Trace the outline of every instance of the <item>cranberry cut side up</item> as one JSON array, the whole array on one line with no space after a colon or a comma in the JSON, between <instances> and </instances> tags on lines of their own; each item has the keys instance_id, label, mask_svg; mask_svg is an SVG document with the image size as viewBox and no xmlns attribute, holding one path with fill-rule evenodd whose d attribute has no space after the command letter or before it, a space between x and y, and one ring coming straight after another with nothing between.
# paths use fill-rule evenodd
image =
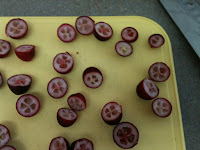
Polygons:
<instances>
[{"instance_id":1,"label":"cranberry cut side up","mask_svg":"<svg viewBox=\"0 0 200 150\"><path fill-rule=\"evenodd\" d=\"M14 19L13 19L9 21L6 27L6 35L14 39L18 39L22 38L27 34L28 30L28 26L25 20L18 18Z\"/></svg>"},{"instance_id":2,"label":"cranberry cut side up","mask_svg":"<svg viewBox=\"0 0 200 150\"><path fill-rule=\"evenodd\" d=\"M158 48L162 46L165 42L165 40L163 36L159 34L154 34L150 36L148 41L151 47L154 48Z\"/></svg>"},{"instance_id":3,"label":"cranberry cut side up","mask_svg":"<svg viewBox=\"0 0 200 150\"><path fill-rule=\"evenodd\" d=\"M49 150L70 150L68 141L63 137L57 137L53 139L52 140L49 146Z\"/></svg>"},{"instance_id":4,"label":"cranberry cut side up","mask_svg":"<svg viewBox=\"0 0 200 150\"><path fill-rule=\"evenodd\" d=\"M68 52L64 53L60 53L56 55L53 61L53 66L56 71L61 74L64 74L68 73L72 70L73 66L74 63L73 58Z\"/></svg>"},{"instance_id":5,"label":"cranberry cut side up","mask_svg":"<svg viewBox=\"0 0 200 150\"><path fill-rule=\"evenodd\" d=\"M101 41L105 41L110 39L112 37L113 33L112 27L108 24L104 22L99 22L95 24L94 32L94 36L99 40Z\"/></svg>"},{"instance_id":6,"label":"cranberry cut side up","mask_svg":"<svg viewBox=\"0 0 200 150\"><path fill-rule=\"evenodd\" d=\"M11 49L11 45L8 41L2 40L0 38L0 58L4 58L5 57L9 54Z\"/></svg>"},{"instance_id":7,"label":"cranberry cut side up","mask_svg":"<svg viewBox=\"0 0 200 150\"><path fill-rule=\"evenodd\" d=\"M94 29L94 19L93 21L90 17L86 16L81 16L77 18L75 25L78 32L83 35L89 35L93 33Z\"/></svg>"},{"instance_id":8,"label":"cranberry cut side up","mask_svg":"<svg viewBox=\"0 0 200 150\"><path fill-rule=\"evenodd\" d=\"M83 81L86 86L90 88L94 88L92 89L100 87L103 81L103 76L99 69L98 69L94 67L90 67L86 69L83 74Z\"/></svg>"},{"instance_id":9,"label":"cranberry cut side up","mask_svg":"<svg viewBox=\"0 0 200 150\"><path fill-rule=\"evenodd\" d=\"M0 125L0 148L1 148L7 144L10 140L11 139L9 131L7 127L1 124Z\"/></svg>"},{"instance_id":10,"label":"cranberry cut side up","mask_svg":"<svg viewBox=\"0 0 200 150\"><path fill-rule=\"evenodd\" d=\"M128 122L120 122L122 123L117 124L114 129L113 132L113 138L115 143L120 147L124 149L129 149L133 147L137 144L138 144L139 137L139 133L138 130L132 123Z\"/></svg>"},{"instance_id":11,"label":"cranberry cut side up","mask_svg":"<svg viewBox=\"0 0 200 150\"><path fill-rule=\"evenodd\" d=\"M122 115L122 106L115 102L110 102L106 104L103 108L101 114L102 118L104 121L106 123L110 125L115 125L121 121Z\"/></svg>"},{"instance_id":12,"label":"cranberry cut side up","mask_svg":"<svg viewBox=\"0 0 200 150\"><path fill-rule=\"evenodd\" d=\"M66 81L62 78L58 77L55 78L54 78L48 83L47 90L49 95L53 98L57 99L62 97L66 94L68 89L68 85Z\"/></svg>"},{"instance_id":13,"label":"cranberry cut side up","mask_svg":"<svg viewBox=\"0 0 200 150\"><path fill-rule=\"evenodd\" d=\"M69 42L73 41L76 37L76 31L72 25L68 24L64 24L60 25L57 31L57 34L60 40L64 42Z\"/></svg>"},{"instance_id":14,"label":"cranberry cut side up","mask_svg":"<svg viewBox=\"0 0 200 150\"><path fill-rule=\"evenodd\" d=\"M152 64L150 67L148 72L151 79L158 82L163 82L167 80L169 78L170 74L170 69L166 64L161 62L157 62L157 63Z\"/></svg>"},{"instance_id":15,"label":"cranberry cut side up","mask_svg":"<svg viewBox=\"0 0 200 150\"><path fill-rule=\"evenodd\" d=\"M18 112L21 116L27 117L31 117L37 114L40 108L40 102L38 98L30 94L27 94L22 96L17 100L16 107L16 108Z\"/></svg>"},{"instance_id":16,"label":"cranberry cut side up","mask_svg":"<svg viewBox=\"0 0 200 150\"><path fill-rule=\"evenodd\" d=\"M133 49L132 45L128 43L123 41L120 41L116 43L115 48L116 51L118 55L125 57L129 56L133 53Z\"/></svg>"},{"instance_id":17,"label":"cranberry cut side up","mask_svg":"<svg viewBox=\"0 0 200 150\"><path fill-rule=\"evenodd\" d=\"M129 42L135 42L138 38L138 33L136 29L131 27L127 27L123 29L121 33L121 36L124 41Z\"/></svg>"},{"instance_id":18,"label":"cranberry cut side up","mask_svg":"<svg viewBox=\"0 0 200 150\"><path fill-rule=\"evenodd\" d=\"M93 144L92 141L88 140L90 139L83 138L78 140L77 140L73 142L71 146L71 150L94 150Z\"/></svg>"},{"instance_id":19,"label":"cranberry cut side up","mask_svg":"<svg viewBox=\"0 0 200 150\"><path fill-rule=\"evenodd\" d=\"M162 118L167 117L171 114L172 110L172 106L171 104L167 99L163 98L156 98L152 103L152 107L153 111L157 116L162 117Z\"/></svg>"}]
</instances>

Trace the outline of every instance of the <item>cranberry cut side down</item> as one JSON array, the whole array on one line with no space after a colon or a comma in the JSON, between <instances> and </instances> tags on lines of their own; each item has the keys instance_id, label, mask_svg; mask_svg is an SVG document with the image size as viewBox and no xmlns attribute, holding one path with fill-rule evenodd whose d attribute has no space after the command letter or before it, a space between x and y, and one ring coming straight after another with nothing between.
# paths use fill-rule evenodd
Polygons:
<instances>
[{"instance_id":1,"label":"cranberry cut side down","mask_svg":"<svg viewBox=\"0 0 200 150\"><path fill-rule=\"evenodd\" d=\"M120 41L116 43L115 48L116 51L118 55L125 57L129 56L133 53L133 49L132 45L128 43L123 41Z\"/></svg>"},{"instance_id":2,"label":"cranberry cut side down","mask_svg":"<svg viewBox=\"0 0 200 150\"><path fill-rule=\"evenodd\" d=\"M61 98L66 94L68 89L68 85L66 81L62 78L58 77L54 78L48 83L47 89L48 93L51 97L56 99Z\"/></svg>"},{"instance_id":3,"label":"cranberry cut side down","mask_svg":"<svg viewBox=\"0 0 200 150\"><path fill-rule=\"evenodd\" d=\"M114 129L113 132L113 138L115 143L120 147L124 149L129 149L133 147L138 144L139 137L139 133L138 130L132 123L128 122L122 122L118 124L117 124Z\"/></svg>"},{"instance_id":4,"label":"cranberry cut side down","mask_svg":"<svg viewBox=\"0 0 200 150\"><path fill-rule=\"evenodd\" d=\"M165 42L165 40L163 36L159 34L154 34L150 36L148 40L149 43L152 48L158 48L162 46Z\"/></svg>"},{"instance_id":5,"label":"cranberry cut side down","mask_svg":"<svg viewBox=\"0 0 200 150\"><path fill-rule=\"evenodd\" d=\"M157 63L152 64L150 67L148 72L151 79L158 82L163 82L167 80L169 78L170 74L170 69L165 63L159 62L155 62Z\"/></svg>"},{"instance_id":6,"label":"cranberry cut side down","mask_svg":"<svg viewBox=\"0 0 200 150\"><path fill-rule=\"evenodd\" d=\"M72 110L77 111L81 111L85 109L86 107L86 100L84 96L85 95L83 95L80 93L75 93L77 94L72 94L68 99L68 101L67 99L68 104Z\"/></svg>"},{"instance_id":7,"label":"cranberry cut side down","mask_svg":"<svg viewBox=\"0 0 200 150\"><path fill-rule=\"evenodd\" d=\"M22 116L27 117L31 117L37 114L40 108L40 102L38 98L30 94L27 94L22 96L17 100L16 104L16 108L18 113Z\"/></svg>"},{"instance_id":8,"label":"cranberry cut side down","mask_svg":"<svg viewBox=\"0 0 200 150\"><path fill-rule=\"evenodd\" d=\"M70 150L68 141L63 137L57 137L53 139L52 140L49 146L49 150Z\"/></svg>"},{"instance_id":9,"label":"cranberry cut side down","mask_svg":"<svg viewBox=\"0 0 200 150\"><path fill-rule=\"evenodd\" d=\"M106 104L103 108L101 114L102 118L104 121L106 123L110 125L115 125L121 121L122 117L122 106L115 102L110 102Z\"/></svg>"},{"instance_id":10,"label":"cranberry cut side down","mask_svg":"<svg viewBox=\"0 0 200 150\"><path fill-rule=\"evenodd\" d=\"M0 148L1 148L7 144L10 140L11 139L9 131L7 127L1 124L0 125Z\"/></svg>"},{"instance_id":11,"label":"cranberry cut side down","mask_svg":"<svg viewBox=\"0 0 200 150\"><path fill-rule=\"evenodd\" d=\"M94 32L94 36L99 40L101 41L105 41L110 39L112 37L113 33L112 27L108 24L104 22L99 22L95 24Z\"/></svg>"},{"instance_id":12,"label":"cranberry cut side down","mask_svg":"<svg viewBox=\"0 0 200 150\"><path fill-rule=\"evenodd\" d=\"M29 89L31 85L32 81L32 79L29 75L21 74L17 74L19 75L15 75L11 77L7 80L7 83L10 89L14 94L18 95L26 93Z\"/></svg>"},{"instance_id":13,"label":"cranberry cut side down","mask_svg":"<svg viewBox=\"0 0 200 150\"><path fill-rule=\"evenodd\" d=\"M57 120L60 125L64 127L68 127L73 125L76 121L78 117L78 114L72 110L71 110L67 108L60 108L57 113Z\"/></svg>"},{"instance_id":14,"label":"cranberry cut side down","mask_svg":"<svg viewBox=\"0 0 200 150\"><path fill-rule=\"evenodd\" d=\"M148 79L145 79L141 81L137 86L136 91L138 96L143 99L147 100L151 100L155 98L159 95L159 90L157 86L155 85L153 81Z\"/></svg>"},{"instance_id":15,"label":"cranberry cut side down","mask_svg":"<svg viewBox=\"0 0 200 150\"><path fill-rule=\"evenodd\" d=\"M64 24L60 25L57 31L57 35L61 41L65 42L69 42L73 41L76 37L76 31L72 25L68 24Z\"/></svg>"},{"instance_id":16,"label":"cranberry cut side down","mask_svg":"<svg viewBox=\"0 0 200 150\"><path fill-rule=\"evenodd\" d=\"M64 53L60 53L56 55L53 61L53 66L56 71L61 74L64 74L68 73L72 70L73 66L74 63L73 58L68 52Z\"/></svg>"},{"instance_id":17,"label":"cranberry cut side down","mask_svg":"<svg viewBox=\"0 0 200 150\"><path fill-rule=\"evenodd\" d=\"M20 46L15 49L15 53L18 58L24 61L31 61L35 55L35 46L33 45L22 45Z\"/></svg>"},{"instance_id":18,"label":"cranberry cut side down","mask_svg":"<svg viewBox=\"0 0 200 150\"><path fill-rule=\"evenodd\" d=\"M20 39L22 38L27 34L28 30L28 26L25 20L18 18L14 19L13 19L9 21L6 27L6 34L7 36L12 38L15 39Z\"/></svg>"},{"instance_id":19,"label":"cranberry cut side down","mask_svg":"<svg viewBox=\"0 0 200 150\"><path fill-rule=\"evenodd\" d=\"M103 76L99 69L98 69L94 67L90 67L86 69L83 74L83 81L84 83L87 87L95 89L96 88L100 87L103 81Z\"/></svg>"},{"instance_id":20,"label":"cranberry cut side down","mask_svg":"<svg viewBox=\"0 0 200 150\"><path fill-rule=\"evenodd\" d=\"M156 98L152 103L152 107L153 111L157 116L162 117L162 118L167 117L171 114L172 110L172 106L171 104L167 99L163 98Z\"/></svg>"},{"instance_id":21,"label":"cranberry cut side down","mask_svg":"<svg viewBox=\"0 0 200 150\"><path fill-rule=\"evenodd\" d=\"M94 29L94 19L93 21L90 17L86 16L81 16L77 18L76 21L75 25L78 32L83 35L89 35L93 33Z\"/></svg>"},{"instance_id":22,"label":"cranberry cut side down","mask_svg":"<svg viewBox=\"0 0 200 150\"><path fill-rule=\"evenodd\" d=\"M127 27L123 29L121 33L121 36L124 41L129 42L135 42L138 38L138 33L136 29L131 27Z\"/></svg>"},{"instance_id":23,"label":"cranberry cut side down","mask_svg":"<svg viewBox=\"0 0 200 150\"><path fill-rule=\"evenodd\" d=\"M0 38L0 58L4 58L5 57L9 54L11 49L11 45L8 41L2 40Z\"/></svg>"},{"instance_id":24,"label":"cranberry cut side down","mask_svg":"<svg viewBox=\"0 0 200 150\"><path fill-rule=\"evenodd\" d=\"M1 148L0 149L1 150L16 150L14 147L7 145Z\"/></svg>"},{"instance_id":25,"label":"cranberry cut side down","mask_svg":"<svg viewBox=\"0 0 200 150\"><path fill-rule=\"evenodd\" d=\"M77 140L73 142L71 146L71 150L94 150L94 147L92 141L88 140L90 139L83 138L78 140Z\"/></svg>"}]
</instances>

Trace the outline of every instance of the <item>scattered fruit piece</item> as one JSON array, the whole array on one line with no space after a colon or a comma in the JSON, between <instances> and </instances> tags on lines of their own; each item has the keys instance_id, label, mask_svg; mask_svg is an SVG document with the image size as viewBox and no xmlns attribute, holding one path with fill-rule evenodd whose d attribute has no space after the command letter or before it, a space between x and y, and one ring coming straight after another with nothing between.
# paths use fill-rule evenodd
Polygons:
<instances>
[{"instance_id":1,"label":"scattered fruit piece","mask_svg":"<svg viewBox=\"0 0 200 150\"><path fill-rule=\"evenodd\" d=\"M12 38L14 39L18 39L22 38L27 34L28 30L28 26L25 20L18 18L14 19L13 19L9 21L6 27L6 34L7 36Z\"/></svg>"},{"instance_id":2,"label":"scattered fruit piece","mask_svg":"<svg viewBox=\"0 0 200 150\"><path fill-rule=\"evenodd\" d=\"M76 21L75 25L78 32L83 35L89 35L93 33L94 29L94 19L93 21L90 17L86 16L81 16L77 18Z\"/></svg>"},{"instance_id":3,"label":"scattered fruit piece","mask_svg":"<svg viewBox=\"0 0 200 150\"><path fill-rule=\"evenodd\" d=\"M68 99L68 101L67 99L68 104L72 110L77 111L81 111L85 109L86 107L86 100L84 96L85 95L83 95L80 93L75 93L77 94L72 94Z\"/></svg>"},{"instance_id":4,"label":"scattered fruit piece","mask_svg":"<svg viewBox=\"0 0 200 150\"><path fill-rule=\"evenodd\" d=\"M170 69L166 64L161 62L157 62L157 63L152 64L150 67L148 72L151 79L158 82L163 82L167 80L169 78L170 74Z\"/></svg>"},{"instance_id":5,"label":"scattered fruit piece","mask_svg":"<svg viewBox=\"0 0 200 150\"><path fill-rule=\"evenodd\" d=\"M85 85L90 88L98 88L100 85L101 87L101 85L103 81L103 76L99 69L98 69L94 67L90 67L86 69L83 74L83 80Z\"/></svg>"},{"instance_id":6,"label":"scattered fruit piece","mask_svg":"<svg viewBox=\"0 0 200 150\"><path fill-rule=\"evenodd\" d=\"M128 43L123 41L120 41L116 43L115 48L116 51L118 55L125 57L129 56L133 53L133 49L132 45Z\"/></svg>"},{"instance_id":7,"label":"scattered fruit piece","mask_svg":"<svg viewBox=\"0 0 200 150\"><path fill-rule=\"evenodd\" d=\"M123 29L121 33L121 36L124 41L129 42L135 42L138 38L138 33L136 29L131 27L127 27Z\"/></svg>"},{"instance_id":8,"label":"scattered fruit piece","mask_svg":"<svg viewBox=\"0 0 200 150\"><path fill-rule=\"evenodd\" d=\"M74 124L76 121L78 117L78 114L72 110L71 110L67 108L60 108L57 113L57 120L60 125L64 127L68 127Z\"/></svg>"},{"instance_id":9,"label":"scattered fruit piece","mask_svg":"<svg viewBox=\"0 0 200 150\"><path fill-rule=\"evenodd\" d=\"M91 142L89 139L83 138L78 140L77 140L73 142L71 146L71 150L93 150L94 149L93 146L92 140Z\"/></svg>"},{"instance_id":10,"label":"scattered fruit piece","mask_svg":"<svg viewBox=\"0 0 200 150\"><path fill-rule=\"evenodd\" d=\"M138 144L139 137L139 133L138 130L132 123L128 122L120 122L122 123L117 124L114 129L113 132L113 138L115 143L120 147L124 149L129 149L133 147L137 144Z\"/></svg>"},{"instance_id":11,"label":"scattered fruit piece","mask_svg":"<svg viewBox=\"0 0 200 150\"><path fill-rule=\"evenodd\" d=\"M167 117L171 114L172 110L172 106L171 104L167 99L163 98L156 98L152 103L152 107L153 111L157 116L162 117L162 118Z\"/></svg>"},{"instance_id":12,"label":"scattered fruit piece","mask_svg":"<svg viewBox=\"0 0 200 150\"><path fill-rule=\"evenodd\" d=\"M49 150L70 150L68 141L63 137L57 137L53 139L52 140L49 146Z\"/></svg>"},{"instance_id":13,"label":"scattered fruit piece","mask_svg":"<svg viewBox=\"0 0 200 150\"><path fill-rule=\"evenodd\" d=\"M8 41L2 40L0 38L0 58L2 58L6 57L9 53L11 49L11 45Z\"/></svg>"},{"instance_id":14,"label":"scattered fruit piece","mask_svg":"<svg viewBox=\"0 0 200 150\"><path fill-rule=\"evenodd\" d=\"M11 139L9 131L7 127L1 124L0 125L0 148L1 148L7 144L10 140Z\"/></svg>"},{"instance_id":15,"label":"scattered fruit piece","mask_svg":"<svg viewBox=\"0 0 200 150\"><path fill-rule=\"evenodd\" d=\"M35 46L33 45L22 45L18 47L15 49L15 52L18 58L24 61L31 61L35 55Z\"/></svg>"},{"instance_id":16,"label":"scattered fruit piece","mask_svg":"<svg viewBox=\"0 0 200 150\"><path fill-rule=\"evenodd\" d=\"M138 96L143 99L147 100L151 100L155 98L159 95L159 90L157 86L155 85L153 81L148 79L145 79L141 81L138 85L136 91Z\"/></svg>"},{"instance_id":17,"label":"scattered fruit piece","mask_svg":"<svg viewBox=\"0 0 200 150\"><path fill-rule=\"evenodd\" d=\"M68 52L64 53L60 53L56 55L53 61L53 66L56 71L61 74L64 74L68 73L72 70L73 66L74 63L73 58Z\"/></svg>"},{"instance_id":18,"label":"scattered fruit piece","mask_svg":"<svg viewBox=\"0 0 200 150\"><path fill-rule=\"evenodd\" d=\"M106 123L110 125L115 125L121 121L122 117L122 106L115 102L110 102L106 104L103 108L101 114L102 118L104 121Z\"/></svg>"},{"instance_id":19,"label":"scattered fruit piece","mask_svg":"<svg viewBox=\"0 0 200 150\"><path fill-rule=\"evenodd\" d=\"M110 39L112 37L113 33L112 27L108 24L104 22L99 22L95 24L94 34L97 39L101 41L105 41Z\"/></svg>"},{"instance_id":20,"label":"scattered fruit piece","mask_svg":"<svg viewBox=\"0 0 200 150\"><path fill-rule=\"evenodd\" d=\"M165 40L163 36L159 34L154 34L150 36L148 41L151 47L154 48L158 48L162 46L165 42Z\"/></svg>"},{"instance_id":21,"label":"scattered fruit piece","mask_svg":"<svg viewBox=\"0 0 200 150\"><path fill-rule=\"evenodd\" d=\"M57 31L57 34L61 41L62 40L64 42L69 42L73 41L76 37L76 31L73 26L72 26L69 24L64 24L60 25Z\"/></svg>"},{"instance_id":22,"label":"scattered fruit piece","mask_svg":"<svg viewBox=\"0 0 200 150\"><path fill-rule=\"evenodd\" d=\"M40 102L38 98L30 94L27 94L22 96L17 100L16 104L16 108L18 112L21 116L27 117L31 117L37 114L40 108Z\"/></svg>"},{"instance_id":23,"label":"scattered fruit piece","mask_svg":"<svg viewBox=\"0 0 200 150\"><path fill-rule=\"evenodd\" d=\"M49 82L47 87L48 93L52 98L56 98L57 99L62 97L66 94L68 89L68 85L66 81L62 78L58 77L57 77L55 78L54 78Z\"/></svg>"},{"instance_id":24,"label":"scattered fruit piece","mask_svg":"<svg viewBox=\"0 0 200 150\"><path fill-rule=\"evenodd\" d=\"M14 94L18 95L26 93L29 89L31 85L32 81L32 79L29 75L21 74L17 74L19 75L15 75L11 77L7 80L7 83L10 89Z\"/></svg>"}]
</instances>

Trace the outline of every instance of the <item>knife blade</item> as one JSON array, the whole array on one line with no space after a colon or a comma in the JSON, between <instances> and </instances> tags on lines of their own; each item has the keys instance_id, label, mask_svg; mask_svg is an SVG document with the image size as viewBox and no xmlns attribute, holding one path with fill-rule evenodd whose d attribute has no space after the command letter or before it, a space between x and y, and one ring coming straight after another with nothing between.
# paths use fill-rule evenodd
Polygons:
<instances>
[{"instance_id":1,"label":"knife blade","mask_svg":"<svg viewBox=\"0 0 200 150\"><path fill-rule=\"evenodd\" d=\"M160 0L161 3L174 21L181 31L192 47L199 57L200 59L200 0Z\"/></svg>"}]
</instances>

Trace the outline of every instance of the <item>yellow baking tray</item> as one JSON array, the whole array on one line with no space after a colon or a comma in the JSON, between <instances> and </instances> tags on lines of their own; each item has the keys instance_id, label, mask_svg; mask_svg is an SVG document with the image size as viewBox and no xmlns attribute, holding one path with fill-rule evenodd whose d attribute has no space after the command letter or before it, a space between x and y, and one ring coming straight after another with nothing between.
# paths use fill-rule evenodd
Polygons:
<instances>
[{"instance_id":1,"label":"yellow baking tray","mask_svg":"<svg viewBox=\"0 0 200 150\"><path fill-rule=\"evenodd\" d=\"M17 17L0 17L0 38L7 40L12 44L12 50L8 57L0 59L0 69L4 78L4 84L0 89L0 123L5 125L10 129L12 140L8 143L20 150L47 150L49 146L51 139L58 136L64 136L71 144L74 140L85 137L93 141L95 150L121 150L113 141L112 133L114 126L110 126L104 123L101 117L101 108L108 102L115 101L122 105L123 109L123 116L122 121L128 121L134 124L139 130L139 143L132 149L137 150L185 150L185 145L182 122L179 99L178 94L171 46L169 38L163 28L153 21L144 17L134 16L103 17L92 17L96 22L103 21L109 23L112 27L114 32L113 36L110 40L103 42L96 39L94 35L84 36L77 33L76 39L70 43L63 43L57 36L57 28L63 23L68 23L74 25L77 17L20 17L27 21L29 28L28 34L25 38L18 40L11 39L5 35L5 26L9 20ZM139 98L136 93L136 86L142 79L148 77L148 67L155 62L165 62L171 69L171 76L165 83L156 83L160 90L159 97L167 98L172 104L173 108L172 114L167 118L159 118L153 112L151 106L152 101L146 101ZM38 114L30 118L26 118L19 115L16 110L16 102L19 97L11 92L6 83L8 78L13 75L22 73L30 75L33 80L31 87L27 93L32 94L38 97L41 103L41 107ZM87 100L87 107L83 112L78 112L79 118L73 126L67 128L61 127L58 123L56 118L57 110L62 107L68 107L67 103L67 99L72 93L82 92ZM122 57L117 54L114 49L115 43L121 39L121 30L129 25L137 29L139 34L138 40L132 44L134 51L132 55L128 57ZM66 51L73 55L74 61L74 68L69 74L63 75L59 74L53 69L52 62L55 55ZM95 89L86 88L82 80L82 74L85 69L91 65L100 69L104 77L104 82L99 88ZM69 89L66 95L60 99L54 99L49 96L47 92L47 84L53 77L62 77L69 83ZM36 55L31 62L24 62L17 58L14 52L14 48L23 44L32 44L36 46ZM155 49L150 48L148 41L148 37L156 32L163 35L165 39L165 43L162 47Z\"/></svg>"}]
</instances>

